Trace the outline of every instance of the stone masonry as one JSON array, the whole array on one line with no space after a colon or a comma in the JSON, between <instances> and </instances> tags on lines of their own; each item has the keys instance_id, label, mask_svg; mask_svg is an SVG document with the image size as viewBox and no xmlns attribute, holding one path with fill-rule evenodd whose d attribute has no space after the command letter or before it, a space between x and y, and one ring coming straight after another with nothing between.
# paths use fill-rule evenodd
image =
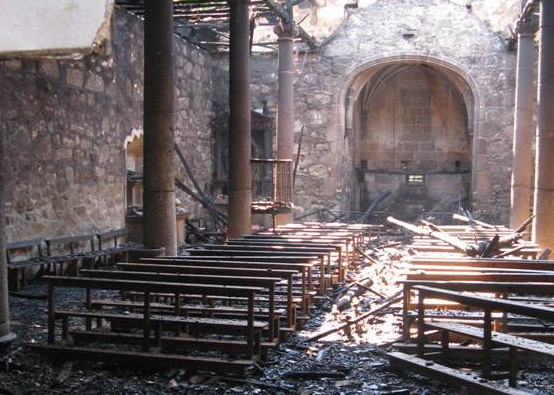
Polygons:
<instances>
[{"instance_id":1,"label":"stone masonry","mask_svg":"<svg viewBox=\"0 0 554 395\"><path fill-rule=\"evenodd\" d=\"M511 158L511 135L513 118L515 54L508 51L504 40L465 6L444 0L393 0L378 2L351 12L339 29L323 44L318 53L299 53L297 57L295 86L296 136L304 125L304 134L295 192L295 203L306 210L333 202L340 203L343 210L349 210L354 192L353 184L355 180L353 147L355 143L350 125L352 103L373 69L391 64L424 64L450 75L450 79L457 84L470 105L471 163L471 201L476 215L488 216L494 214L491 220L507 222L509 209ZM253 106L265 99L276 97L276 80L273 74L260 72L253 75ZM276 58L265 56L252 62L254 71L258 62L262 65L259 70L277 70Z\"/></svg>"},{"instance_id":2,"label":"stone masonry","mask_svg":"<svg viewBox=\"0 0 554 395\"><path fill-rule=\"evenodd\" d=\"M82 234L124 227L125 203L125 159L124 140L134 130L142 130L143 62L142 21L132 14L117 9L113 25L113 41L108 54L87 56L79 60L61 60L47 59L23 61L15 60L0 62L0 103L1 109L0 130L7 135L9 179L7 214L7 235L9 242L34 237L49 237L68 234ZM196 176L202 185L209 184L211 177L211 160L212 140L209 122L212 117L212 90L209 55L176 37L176 141L196 170ZM196 214L200 208L178 191L178 197L185 202L188 210ZM191 186L176 157L178 177Z\"/></svg>"}]
</instances>

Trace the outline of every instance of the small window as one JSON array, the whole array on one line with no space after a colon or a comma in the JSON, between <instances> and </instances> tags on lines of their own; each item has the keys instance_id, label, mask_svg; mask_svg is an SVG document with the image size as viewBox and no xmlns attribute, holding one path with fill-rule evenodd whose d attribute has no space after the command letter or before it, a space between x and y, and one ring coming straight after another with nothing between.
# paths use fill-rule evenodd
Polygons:
<instances>
[{"instance_id":1,"label":"small window","mask_svg":"<svg viewBox=\"0 0 554 395\"><path fill-rule=\"evenodd\" d=\"M455 171L458 172L459 172L461 168L461 164L460 161L455 161Z\"/></svg>"},{"instance_id":2,"label":"small window","mask_svg":"<svg viewBox=\"0 0 554 395\"><path fill-rule=\"evenodd\" d=\"M401 161L401 166L400 164L401 170L405 170L403 171L407 170L408 166L408 161Z\"/></svg>"},{"instance_id":3,"label":"small window","mask_svg":"<svg viewBox=\"0 0 554 395\"><path fill-rule=\"evenodd\" d=\"M360 168L363 169L367 169L368 162L366 161L368 160L361 160L360 163Z\"/></svg>"},{"instance_id":4,"label":"small window","mask_svg":"<svg viewBox=\"0 0 554 395\"><path fill-rule=\"evenodd\" d=\"M425 184L425 175L421 174L410 174L406 175L406 185L409 186L420 186Z\"/></svg>"}]
</instances>

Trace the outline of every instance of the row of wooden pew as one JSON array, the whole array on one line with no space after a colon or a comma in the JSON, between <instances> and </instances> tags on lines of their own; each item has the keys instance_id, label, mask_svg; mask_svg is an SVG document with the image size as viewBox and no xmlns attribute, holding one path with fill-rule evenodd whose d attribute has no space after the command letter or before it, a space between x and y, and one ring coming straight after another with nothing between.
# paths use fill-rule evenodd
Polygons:
<instances>
[{"instance_id":1,"label":"row of wooden pew","mask_svg":"<svg viewBox=\"0 0 554 395\"><path fill-rule=\"evenodd\" d=\"M525 247L501 258L476 258L452 251L445 251L445 244L425 238L410 245L415 254L410 259L403 283L404 288L403 315L403 342L395 345L400 351L389 353L391 368L411 370L466 387L479 393L504 394L526 393L517 389L519 368L519 354L554 357L554 326L554 261L532 259L540 249L528 242L522 243ZM478 228L451 226L440 228L447 233L469 240L489 239L496 234L511 234L512 230L504 228L494 230ZM481 361L481 368L479 372L470 373L453 368L451 362L462 358L472 358ZM507 378L507 382L499 381L496 367L510 371L508 375L499 375L502 379Z\"/></svg>"},{"instance_id":2,"label":"row of wooden pew","mask_svg":"<svg viewBox=\"0 0 554 395\"><path fill-rule=\"evenodd\" d=\"M38 238L16 241L7 243L6 249L9 285L9 289L18 292L28 281L28 275L37 272L41 274L50 273L54 274L58 273L62 274L69 270L75 272L80 266L85 265L93 266L97 263L106 266L109 262L114 263L116 255L125 254L133 245L127 241L127 233L125 229L119 229L100 233L60 236L46 239Z\"/></svg>"},{"instance_id":3,"label":"row of wooden pew","mask_svg":"<svg viewBox=\"0 0 554 395\"><path fill-rule=\"evenodd\" d=\"M38 350L65 358L84 358L114 362L166 366L184 366L194 369L243 373L263 360L282 339L302 325L332 286L343 281L347 269L357 264L357 250L370 234L372 226L355 227L345 224L296 224L277 228L263 234L245 236L217 245L206 245L189 249L185 255L141 259L137 262L121 262L109 270L81 269L78 277L58 276L45 276L48 286L48 344L34 346ZM83 300L77 301L69 308L60 308L56 296L60 287L75 287L84 289Z\"/></svg>"}]
</instances>

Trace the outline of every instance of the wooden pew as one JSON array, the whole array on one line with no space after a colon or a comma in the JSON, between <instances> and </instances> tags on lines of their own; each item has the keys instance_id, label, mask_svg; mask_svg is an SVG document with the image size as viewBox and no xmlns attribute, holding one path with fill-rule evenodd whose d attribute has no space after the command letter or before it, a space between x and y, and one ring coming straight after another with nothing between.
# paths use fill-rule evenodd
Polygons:
<instances>
[{"instance_id":1,"label":"wooden pew","mask_svg":"<svg viewBox=\"0 0 554 395\"><path fill-rule=\"evenodd\" d=\"M6 244L6 253L9 284L9 289L16 291L20 291L21 287L27 284L27 278L26 274L27 269L39 266L42 268L48 267L50 261L43 254L42 245L43 247L43 238L36 238L34 239L24 240L16 242L11 242Z\"/></svg>"},{"instance_id":2,"label":"wooden pew","mask_svg":"<svg viewBox=\"0 0 554 395\"><path fill-rule=\"evenodd\" d=\"M329 249L329 253L330 265L332 265L336 262L338 277L338 281L340 282L344 281L345 274L348 263L345 265L346 260L343 255L343 249L344 245L340 244L308 242L301 242L297 241L293 242L289 241L283 241L272 239L268 240L264 239L259 239L251 240L239 238L240 239L228 240L227 245L262 247L266 248L271 247L275 248L280 251L287 251L287 249L296 247L309 249L314 248L318 249L321 248Z\"/></svg>"},{"instance_id":3,"label":"wooden pew","mask_svg":"<svg viewBox=\"0 0 554 395\"><path fill-rule=\"evenodd\" d=\"M244 258L249 257L251 260L271 262L290 263L307 263L315 261L319 262L319 293L324 296L326 292L325 259L325 255L320 255L312 253L286 252L281 252L269 255L268 251L260 250L250 250L246 251L242 250L220 249L200 250L202 249L192 249L188 251L191 257L210 257L210 259L221 259L226 260L230 259L239 260L245 260Z\"/></svg>"},{"instance_id":4,"label":"wooden pew","mask_svg":"<svg viewBox=\"0 0 554 395\"><path fill-rule=\"evenodd\" d=\"M53 265L52 272L57 273L57 267L59 267L60 274L64 274L65 270L71 268L74 274L78 274L79 266L86 264L91 267L100 254L95 248L96 234L87 234L85 235L77 235L63 236L47 239L45 241L47 248L47 255L49 260Z\"/></svg>"},{"instance_id":5,"label":"wooden pew","mask_svg":"<svg viewBox=\"0 0 554 395\"><path fill-rule=\"evenodd\" d=\"M300 292L302 312L305 316L309 315L309 310L311 302L312 290L312 269L315 264L314 262L302 263L302 258L300 263L292 262L281 263L279 259L275 262L270 262L266 261L262 262L256 260L257 258L262 259L264 257L244 257L234 260L227 257L218 257L222 259L212 259L212 257L195 257L177 256L175 257L145 258L140 259L140 263L159 265L192 266L204 266L228 268L254 269L275 270L293 270L300 274L301 279L300 288Z\"/></svg>"},{"instance_id":6,"label":"wooden pew","mask_svg":"<svg viewBox=\"0 0 554 395\"><path fill-rule=\"evenodd\" d=\"M156 333L155 339L159 346L164 325L167 330L181 331L188 326L193 326L198 331L221 333L235 333L239 330L245 337L243 349L248 362L255 363L259 358L259 338L260 330L267 327L267 323L259 323L254 320L254 302L256 293L261 291L260 287L236 286L150 281L109 279L87 277L47 276L43 277L48 283L48 342L50 346L41 348L49 352L55 352L71 357L81 358L85 354L89 357L102 357L103 350L75 348L75 354L71 354L70 348L61 346L54 348L55 336L55 325L57 320L63 320L62 336L66 337L69 332L69 317L85 317L87 331L92 330L92 319L101 319L138 325L142 328L142 340L140 344L145 352L150 350L152 341L150 332L153 328ZM222 320L193 317L182 317L177 314L169 315L151 315L150 294L168 292L176 295L189 294L244 297L247 301L247 320ZM86 305L90 308L92 289L124 291L144 292L143 314L118 314L100 311L56 310L54 294L55 287L74 287L86 289ZM229 366L229 361L192 357L178 359L192 368L197 368L199 363L205 366L211 366L211 370L225 369L240 370L251 365L239 359L235 365ZM112 336L106 336L106 342L110 342ZM209 344L209 339L204 339L203 344ZM145 358L144 352L136 358ZM195 339L189 338L186 342L191 342ZM172 340L177 343L179 337ZM205 363L208 359L212 364ZM174 355L168 355L169 360Z\"/></svg>"},{"instance_id":7,"label":"wooden pew","mask_svg":"<svg viewBox=\"0 0 554 395\"><path fill-rule=\"evenodd\" d=\"M511 282L505 281L501 282L483 281L459 281L445 280L441 281L427 280L405 280L399 282L403 284L403 338L408 340L410 332L410 328L413 321L409 314L411 304L411 292L414 287L419 286L423 286L436 287L449 290L456 292L478 292L496 294L501 294L512 293L534 295L551 295L553 292L554 284L549 282Z\"/></svg>"},{"instance_id":8,"label":"wooden pew","mask_svg":"<svg viewBox=\"0 0 554 395\"><path fill-rule=\"evenodd\" d=\"M265 269L230 267L206 266L190 266L170 264L166 265L160 264L134 263L119 263L118 266L121 270L129 271L153 273L157 272L164 273L170 273L210 275L216 275L232 277L276 277L280 278L286 282L286 316L285 327L293 329L295 325L296 315L296 306L293 299L293 276L299 271L295 270L274 269L274 268Z\"/></svg>"},{"instance_id":9,"label":"wooden pew","mask_svg":"<svg viewBox=\"0 0 554 395\"><path fill-rule=\"evenodd\" d=\"M119 229L117 230L112 230L97 234L98 246L98 254L102 262L103 266L107 266L108 259L115 264L116 256L120 254L125 254L125 260L128 260L128 252L133 245L127 241L127 233L126 229Z\"/></svg>"},{"instance_id":10,"label":"wooden pew","mask_svg":"<svg viewBox=\"0 0 554 395\"><path fill-rule=\"evenodd\" d=\"M275 313L275 284L282 280L278 277L259 277L231 276L210 275L156 272L133 271L91 270L82 270L81 275L91 278L96 278L120 280L127 280L183 283L192 284L206 284L215 285L257 287L268 290L268 309L266 318L268 322L268 341L272 342L279 337L279 323ZM187 310L181 304L181 299L187 295L180 295L174 302L174 306L175 314L179 315Z\"/></svg>"},{"instance_id":11,"label":"wooden pew","mask_svg":"<svg viewBox=\"0 0 554 395\"><path fill-rule=\"evenodd\" d=\"M516 350L522 349L548 355L554 356L554 346L544 343L493 332L491 311L500 311L530 317L548 320L554 320L554 308L545 307L507 300L460 293L450 290L433 287L419 286L412 287L418 292L418 332L417 341L419 358L424 356L425 328L434 326L444 331L445 335L442 342L444 351L446 355L449 341L446 334L452 330L471 337L482 339L484 352L483 369L485 377L489 377L491 372L491 352L494 342L509 346L511 350L510 387L517 387L517 373ZM433 324L425 321L424 300L429 297L437 297L466 305L478 307L484 310L484 325L482 331L478 328L468 328L464 325Z\"/></svg>"},{"instance_id":12,"label":"wooden pew","mask_svg":"<svg viewBox=\"0 0 554 395\"><path fill-rule=\"evenodd\" d=\"M205 244L200 248L212 251L231 251L243 253L253 253L276 254L280 255L285 254L293 254L307 256L312 255L317 256L320 261L320 279L326 283L327 275L332 276L332 260L331 253L335 251L335 247L290 246L274 245L269 245L215 244ZM337 272L337 281L342 281L342 275L344 272L339 260ZM197 249L189 249L188 252L192 254L196 253ZM332 283L331 279L329 276L329 282Z\"/></svg>"},{"instance_id":13,"label":"wooden pew","mask_svg":"<svg viewBox=\"0 0 554 395\"><path fill-rule=\"evenodd\" d=\"M444 257L429 257L415 256L411 258L410 264L421 265L456 266L469 266L493 268L507 268L533 270L554 270L554 261L523 259L480 258L472 258L468 257L464 258Z\"/></svg>"},{"instance_id":14,"label":"wooden pew","mask_svg":"<svg viewBox=\"0 0 554 395\"><path fill-rule=\"evenodd\" d=\"M265 242L280 242L291 243L314 244L328 244L340 247L339 253L341 258L341 262L346 262L349 264L354 264L354 258L355 246L352 242L352 238L350 235L340 236L330 236L322 235L318 236L310 235L293 235L291 236L275 234L269 234L265 233L261 234L243 235L236 239L228 241L229 243L242 241Z\"/></svg>"}]
</instances>

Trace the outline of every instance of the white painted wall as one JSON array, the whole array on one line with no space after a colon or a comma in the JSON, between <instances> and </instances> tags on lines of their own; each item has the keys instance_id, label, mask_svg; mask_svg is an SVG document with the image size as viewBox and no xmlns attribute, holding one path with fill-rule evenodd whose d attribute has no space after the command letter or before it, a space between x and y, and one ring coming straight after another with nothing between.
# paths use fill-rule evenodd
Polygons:
<instances>
[{"instance_id":1,"label":"white painted wall","mask_svg":"<svg viewBox=\"0 0 554 395\"><path fill-rule=\"evenodd\" d=\"M113 0L0 0L0 58L13 58L44 55L57 56L78 56L98 48L109 35L109 23Z\"/></svg>"}]
</instances>

